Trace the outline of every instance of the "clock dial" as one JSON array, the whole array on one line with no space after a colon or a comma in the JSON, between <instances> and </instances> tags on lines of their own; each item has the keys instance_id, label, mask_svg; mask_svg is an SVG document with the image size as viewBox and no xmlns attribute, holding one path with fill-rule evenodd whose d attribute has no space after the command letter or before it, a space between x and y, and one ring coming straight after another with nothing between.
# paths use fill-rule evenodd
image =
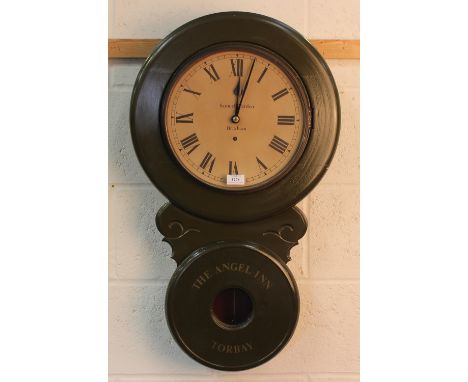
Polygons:
<instances>
[{"instance_id":1,"label":"clock dial","mask_svg":"<svg viewBox=\"0 0 468 382\"><path fill-rule=\"evenodd\" d=\"M258 47L231 45L212 49L185 64L176 74L170 85L164 101L164 124L167 141L176 159L192 176L211 186L223 189L240 190L259 187L279 179L299 158L309 138L311 126L311 109L307 94L298 76L286 62L271 52Z\"/></svg>"}]
</instances>

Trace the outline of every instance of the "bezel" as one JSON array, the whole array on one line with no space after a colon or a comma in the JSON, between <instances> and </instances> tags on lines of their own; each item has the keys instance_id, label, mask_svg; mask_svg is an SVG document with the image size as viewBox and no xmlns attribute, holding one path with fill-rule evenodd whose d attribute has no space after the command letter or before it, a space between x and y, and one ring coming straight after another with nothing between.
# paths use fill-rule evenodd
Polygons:
<instances>
[{"instance_id":1,"label":"bezel","mask_svg":"<svg viewBox=\"0 0 468 382\"><path fill-rule=\"evenodd\" d=\"M213 45L198 52L181 64L175 71L165 89L161 103L161 114L160 121L163 138L169 148L172 157L188 174L204 184L208 187L212 187L225 192L249 192L266 188L283 177L298 161L313 134L312 115L311 111L313 107L303 84L299 76L286 60L273 52L263 47L253 44L244 42L240 43L227 42ZM303 123L302 133L295 151L289 159L285 167L271 177L259 183L250 186L240 187L222 187L208 182L201 177L197 177L192 171L181 163L174 152L168 136L168 129L166 125L166 116L170 94L174 87L178 82L181 77L193 63L209 56L232 50L236 50L248 52L261 56L275 64L278 68L282 70L294 86L299 101L302 105L303 113Z\"/></svg>"},{"instance_id":2,"label":"bezel","mask_svg":"<svg viewBox=\"0 0 468 382\"><path fill-rule=\"evenodd\" d=\"M340 127L340 107L337 89L329 68L318 52L297 32L285 24L266 16L243 12L224 12L201 17L182 26L165 38L145 62L137 77L132 96L130 115L132 139L138 159L149 178L160 191L175 205L195 215L217 221L240 222L256 220L281 211L295 204L310 192L320 180L328 168L336 148ZM173 156L164 138L164 127L161 122L162 101L164 93L172 77L181 64L204 49L219 43L250 43L266 48L287 61L299 75L313 107L312 122L314 139L309 140L302 154L293 167L279 179L265 187L252 189L248 192L232 192L208 186L187 173Z\"/></svg>"}]
</instances>

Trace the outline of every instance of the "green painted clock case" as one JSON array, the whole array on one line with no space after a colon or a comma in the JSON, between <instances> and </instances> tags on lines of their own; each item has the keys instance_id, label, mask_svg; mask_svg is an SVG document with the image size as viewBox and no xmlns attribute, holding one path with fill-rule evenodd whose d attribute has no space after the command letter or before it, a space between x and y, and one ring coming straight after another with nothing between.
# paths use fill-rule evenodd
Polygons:
<instances>
[{"instance_id":1,"label":"green painted clock case","mask_svg":"<svg viewBox=\"0 0 468 382\"><path fill-rule=\"evenodd\" d=\"M340 127L340 107L338 93L333 77L326 63L314 47L294 29L276 20L262 15L242 12L225 12L198 18L182 26L166 37L145 62L137 77L131 101L130 119L132 138L138 159L150 180L174 205L194 215L215 221L237 223L261 219L284 210L294 205L309 193L324 175L329 166L337 145ZM293 167L278 180L268 186L243 192L232 192L211 187L190 176L175 160L165 142L163 119L161 108L166 89L177 69L200 51L212 45L230 42L254 44L269 49L286 60L298 74L305 87L312 105L312 134L302 155Z\"/></svg>"}]
</instances>

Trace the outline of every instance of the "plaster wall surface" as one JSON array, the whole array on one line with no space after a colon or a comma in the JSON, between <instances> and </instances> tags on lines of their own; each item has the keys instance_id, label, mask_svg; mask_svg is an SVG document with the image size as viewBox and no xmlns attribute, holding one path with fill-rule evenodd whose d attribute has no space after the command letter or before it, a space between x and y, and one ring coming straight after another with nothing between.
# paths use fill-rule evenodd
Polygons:
<instances>
[{"instance_id":1,"label":"plaster wall surface","mask_svg":"<svg viewBox=\"0 0 468 382\"><path fill-rule=\"evenodd\" d=\"M336 154L329 171L313 192L299 204L309 220L308 233L292 251L292 261L288 264L297 280L301 299L301 312L298 326L292 339L283 351L268 363L248 371L229 373L212 370L198 364L183 353L171 338L164 316L164 296L168 282L176 265L170 257L170 247L163 242L154 222L155 213L167 201L151 184L136 159L130 136L128 117L132 87L143 60L109 60L109 345L109 378L111 382L163 381L186 382L211 381L244 381L339 382L359 380L359 60L327 60L339 89L342 111L342 130ZM274 17L292 26L309 39L359 39L359 2L355 0L293 0L287 1L267 0L230 2L223 0L189 1L109 0L109 38L162 38L177 27L192 19L206 14L232 10L251 11Z\"/></svg>"}]
</instances>

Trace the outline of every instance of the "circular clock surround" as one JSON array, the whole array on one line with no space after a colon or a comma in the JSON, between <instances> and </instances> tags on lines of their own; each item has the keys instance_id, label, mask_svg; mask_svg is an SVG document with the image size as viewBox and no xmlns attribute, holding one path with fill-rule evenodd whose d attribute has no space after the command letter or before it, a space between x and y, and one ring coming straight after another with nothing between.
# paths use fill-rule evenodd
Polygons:
<instances>
[{"instance_id":1,"label":"circular clock surround","mask_svg":"<svg viewBox=\"0 0 468 382\"><path fill-rule=\"evenodd\" d=\"M236 192L268 187L272 183L277 180L297 162L311 136L311 107L309 98L300 77L286 61L274 53L262 47L245 43L223 43L206 48L187 61L176 71L166 89L161 106L165 137L174 157L188 173L209 186ZM245 174L245 185L235 186L225 184L228 174ZM241 110L235 110L237 86L243 102ZM236 77L236 64L240 59L242 75ZM249 97L242 97L248 91ZM193 112L185 114L189 110Z\"/></svg>"},{"instance_id":2,"label":"circular clock surround","mask_svg":"<svg viewBox=\"0 0 468 382\"><path fill-rule=\"evenodd\" d=\"M274 19L256 14L241 12L226 12L201 17L182 26L165 38L144 64L137 78L132 96L130 118L132 137L137 156L148 177L163 194L175 205L195 215L217 221L242 222L260 219L283 210L295 204L308 194L320 180L328 168L336 148L340 126L340 107L337 89L330 70L321 56L300 34L288 26ZM292 166L283 172L275 181L244 192L218 189L206 184L188 173L175 158L165 138L164 126L163 97L179 68L209 47L226 43L251 44L263 47L285 60L299 76L312 105L311 133L304 149Z\"/></svg>"}]
</instances>

